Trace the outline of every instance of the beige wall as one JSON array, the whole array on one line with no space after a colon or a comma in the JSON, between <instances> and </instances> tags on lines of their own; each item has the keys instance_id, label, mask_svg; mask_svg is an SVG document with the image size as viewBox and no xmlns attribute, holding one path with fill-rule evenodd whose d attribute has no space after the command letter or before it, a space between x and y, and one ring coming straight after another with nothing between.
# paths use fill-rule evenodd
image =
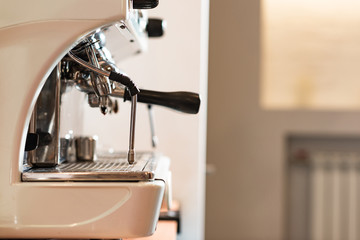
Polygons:
<instances>
[{"instance_id":1,"label":"beige wall","mask_svg":"<svg viewBox=\"0 0 360 240\"><path fill-rule=\"evenodd\" d=\"M286 180L285 137L290 133L323 133L360 134L360 113L345 111L265 111L259 107L259 102L261 58L260 39L261 35L260 9L261 5L260 0L211 0L210 7L209 86L208 119L207 162L214 165L217 170L215 174L207 176L206 211L206 240L277 240L286 239Z\"/></svg>"}]
</instances>

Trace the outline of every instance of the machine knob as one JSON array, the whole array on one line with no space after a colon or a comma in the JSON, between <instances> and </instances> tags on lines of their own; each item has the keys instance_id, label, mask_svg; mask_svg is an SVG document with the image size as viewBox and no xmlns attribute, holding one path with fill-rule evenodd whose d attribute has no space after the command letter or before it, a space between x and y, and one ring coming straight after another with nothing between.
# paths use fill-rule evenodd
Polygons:
<instances>
[{"instance_id":1,"label":"machine knob","mask_svg":"<svg viewBox=\"0 0 360 240\"><path fill-rule=\"evenodd\" d=\"M154 8L158 6L159 0L133 0L133 8L136 9L150 9Z\"/></svg>"},{"instance_id":2,"label":"machine knob","mask_svg":"<svg viewBox=\"0 0 360 240\"><path fill-rule=\"evenodd\" d=\"M149 37L159 37L163 36L165 28L166 28L166 23L164 20L160 19L157 19L151 18L149 19L148 20L148 24L147 22L146 30L148 34Z\"/></svg>"}]
</instances>

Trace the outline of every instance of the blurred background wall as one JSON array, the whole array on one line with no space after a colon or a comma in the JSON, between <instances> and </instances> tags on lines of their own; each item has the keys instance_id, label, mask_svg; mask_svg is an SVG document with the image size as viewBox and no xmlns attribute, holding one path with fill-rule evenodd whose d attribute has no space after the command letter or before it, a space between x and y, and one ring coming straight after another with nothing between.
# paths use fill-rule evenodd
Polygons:
<instances>
[{"instance_id":1,"label":"blurred background wall","mask_svg":"<svg viewBox=\"0 0 360 240\"><path fill-rule=\"evenodd\" d=\"M296 108L282 109L264 109L261 105L261 83L263 62L262 51L263 24L262 19L262 0L210 0L209 72L208 95L208 115L207 160L211 170L207 177L206 188L206 240L224 239L231 240L273 240L288 239L288 182L287 135L292 134L299 134L360 135L360 114L358 110L318 109L313 110ZM349 86L355 86L345 78L341 80ZM329 54L335 49L328 49ZM285 43L287 39L279 39Z\"/></svg>"}]
</instances>

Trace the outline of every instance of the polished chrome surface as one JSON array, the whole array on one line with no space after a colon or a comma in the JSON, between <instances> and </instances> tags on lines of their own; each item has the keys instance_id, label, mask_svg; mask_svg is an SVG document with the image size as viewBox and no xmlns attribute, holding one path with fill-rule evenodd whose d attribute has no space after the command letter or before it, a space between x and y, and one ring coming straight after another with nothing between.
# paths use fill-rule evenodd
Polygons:
<instances>
[{"instance_id":1,"label":"polished chrome surface","mask_svg":"<svg viewBox=\"0 0 360 240\"><path fill-rule=\"evenodd\" d=\"M96 55L98 61L101 68L105 70L110 72L112 71L119 72L119 68L115 65L115 61L113 60L111 52L106 48L106 37L104 32L102 31L98 31L91 37L94 47L95 47Z\"/></svg>"},{"instance_id":2,"label":"polished chrome surface","mask_svg":"<svg viewBox=\"0 0 360 240\"><path fill-rule=\"evenodd\" d=\"M95 93L88 93L87 95L88 99L88 103L90 107L99 107L100 105L100 99L97 97Z\"/></svg>"},{"instance_id":3,"label":"polished chrome surface","mask_svg":"<svg viewBox=\"0 0 360 240\"><path fill-rule=\"evenodd\" d=\"M60 73L59 69L60 63L55 67L46 81L41 92L40 93L32 114L31 121L29 125L29 131L39 135L39 146L34 150L30 151L27 155L29 164L34 166L45 167L51 167L57 165L59 162L59 130L60 120L59 122L60 114Z\"/></svg>"},{"instance_id":4,"label":"polished chrome surface","mask_svg":"<svg viewBox=\"0 0 360 240\"><path fill-rule=\"evenodd\" d=\"M28 133L36 133L36 123L37 117L36 104L35 106L31 116L28 131ZM35 162L36 158L36 150L31 150L33 151L24 152L27 154L24 154L24 164L27 165L32 165L32 162Z\"/></svg>"},{"instance_id":5,"label":"polished chrome surface","mask_svg":"<svg viewBox=\"0 0 360 240\"><path fill-rule=\"evenodd\" d=\"M64 138L60 138L60 149L59 154L60 160L66 160L68 158L70 146L70 139Z\"/></svg>"},{"instance_id":6,"label":"polished chrome surface","mask_svg":"<svg viewBox=\"0 0 360 240\"><path fill-rule=\"evenodd\" d=\"M70 56L74 61L87 68L99 74L104 76L109 77L110 73L110 72L102 70L88 63L81 59L76 56L70 51L69 53L68 51L68 56Z\"/></svg>"},{"instance_id":7,"label":"polished chrome surface","mask_svg":"<svg viewBox=\"0 0 360 240\"><path fill-rule=\"evenodd\" d=\"M114 97L123 98L124 98L125 93L125 89L124 85L121 84L116 82L113 82L113 86L112 93L110 95Z\"/></svg>"},{"instance_id":8,"label":"polished chrome surface","mask_svg":"<svg viewBox=\"0 0 360 240\"><path fill-rule=\"evenodd\" d=\"M111 92L111 85L109 80L106 76L100 75L98 75L93 72L91 72L91 79L94 90L94 91L99 97L108 96ZM90 64L91 64L100 69L100 65L97 58L94 46L90 44L90 46L86 48L86 52L90 60Z\"/></svg>"},{"instance_id":9,"label":"polished chrome surface","mask_svg":"<svg viewBox=\"0 0 360 240\"><path fill-rule=\"evenodd\" d=\"M91 78L91 82L95 93L100 99L100 108L101 112L105 115L107 112L108 114L107 99L108 97L111 92L111 84L108 78L108 77L91 72L90 74ZM90 41L90 46L85 49L91 64L98 68L100 68L101 67L98 61L96 54L95 49L92 43Z\"/></svg>"},{"instance_id":10,"label":"polished chrome surface","mask_svg":"<svg viewBox=\"0 0 360 240\"><path fill-rule=\"evenodd\" d=\"M117 70L116 66L109 61L107 61L101 57L100 58L102 62L102 66L100 66L100 63L95 55L95 51L92 45L92 50L87 50L88 56L93 59L91 64L87 63L70 52L68 54L74 61L78 63L82 66L95 72L90 72L90 76L91 81L76 79L76 86L80 91L89 93L88 98L88 102L91 107L100 107L101 112L105 114L114 110L111 99L108 96L123 97L125 93L124 86L120 84L110 83L108 77L110 73L99 68L105 68L110 71ZM102 52L96 49L97 53L101 53ZM91 93L95 92L96 96ZM115 91L113 95L113 91Z\"/></svg>"},{"instance_id":11,"label":"polished chrome surface","mask_svg":"<svg viewBox=\"0 0 360 240\"><path fill-rule=\"evenodd\" d=\"M76 162L76 151L75 140L72 135L67 134L64 138L60 138L60 149L59 147L60 162L65 162L63 161L72 162Z\"/></svg>"},{"instance_id":12,"label":"polished chrome surface","mask_svg":"<svg viewBox=\"0 0 360 240\"><path fill-rule=\"evenodd\" d=\"M30 169L22 174L22 180L25 181L132 181L149 180L154 179L157 166L157 161L153 154L149 152L142 152L137 154L134 162L132 165L128 165L126 153L102 153L97 154L97 161L88 162L64 163L53 168L36 168Z\"/></svg>"},{"instance_id":13,"label":"polished chrome surface","mask_svg":"<svg viewBox=\"0 0 360 240\"><path fill-rule=\"evenodd\" d=\"M80 68L79 66L72 66L71 69L71 73L65 73L68 75L66 80L66 84L69 85L74 84L77 90L81 92L93 94L95 94L93 86L89 76L90 74L85 71L84 68ZM125 86L120 83L116 82L112 82L111 87L111 91L110 96L119 98L123 98L125 94ZM98 63L102 64L102 69L114 69L118 71L116 72L120 72L117 68L110 66L111 62L107 62L107 64L100 62ZM63 65L69 65L70 61L63 61ZM70 72L70 69L66 71ZM74 58L78 59L77 57ZM80 61L82 61L81 58Z\"/></svg>"},{"instance_id":14,"label":"polished chrome surface","mask_svg":"<svg viewBox=\"0 0 360 240\"><path fill-rule=\"evenodd\" d=\"M128 160L129 164L133 164L134 163L135 155L134 145L135 139L135 130L136 114L137 96L138 95L135 95L131 97L131 109L130 128L129 143Z\"/></svg>"},{"instance_id":15,"label":"polished chrome surface","mask_svg":"<svg viewBox=\"0 0 360 240\"><path fill-rule=\"evenodd\" d=\"M66 125L61 132L60 137L60 114L62 117L62 121L67 120L70 115L72 122L81 111L82 105L81 98L74 98L80 102L68 100L75 96L74 90L87 94L87 98L88 104L92 107L99 107L102 113L117 113L119 104L110 97L124 97L125 93L125 86L119 83L108 80L111 71L119 72L113 61L111 54L105 46L105 39L104 35L101 31L97 31L94 35L90 35L81 41L77 47L73 49L76 53L76 57L71 51L60 61L58 65L50 75L40 93L29 128L28 132L43 134L44 138L47 142L34 150L26 152L24 160L24 164L40 168L45 167L51 168L63 161L73 162L77 160L94 160L95 149L92 141L81 144L72 137L70 138L66 137L67 132L73 132L75 124L71 123ZM134 147L135 131L136 108L137 96L133 96L131 100L130 133L129 140L129 148L127 156L128 163L134 163L136 159ZM75 136L82 136L83 134L81 129L75 129ZM87 146L88 153L78 146ZM76 147L74 143L78 143ZM65 105L60 105L65 102Z\"/></svg>"},{"instance_id":16,"label":"polished chrome surface","mask_svg":"<svg viewBox=\"0 0 360 240\"><path fill-rule=\"evenodd\" d=\"M96 145L96 139L92 137L76 137L75 140L76 152L76 156L77 160L89 161L93 161L95 157Z\"/></svg>"}]
</instances>

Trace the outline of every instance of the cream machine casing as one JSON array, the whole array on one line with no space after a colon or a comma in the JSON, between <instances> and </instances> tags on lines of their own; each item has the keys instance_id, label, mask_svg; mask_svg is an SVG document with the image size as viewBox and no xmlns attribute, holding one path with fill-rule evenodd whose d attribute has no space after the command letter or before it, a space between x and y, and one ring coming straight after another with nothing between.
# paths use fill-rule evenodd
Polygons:
<instances>
[{"instance_id":1,"label":"cream machine casing","mask_svg":"<svg viewBox=\"0 0 360 240\"><path fill-rule=\"evenodd\" d=\"M38 0L22 1L14 0L8 1L0 0L0 20L0 130L0 238L110 238L135 237L151 235L155 229L165 190L165 176L168 169L168 159L153 155L149 158L160 159L149 172L152 176L141 179L113 179L111 174L104 173L105 180L97 179L81 179L81 173L78 181L71 181L76 174L56 174L45 173L46 179L41 179L42 173L29 173L28 177L29 181L24 181L26 151L24 151L29 131L32 113L41 90L48 79L68 52L86 36L100 30L115 29L118 45L117 60L144 51L147 38L144 27L145 13L132 7L135 4L143 1L121 0L108 0L104 1L92 0ZM55 151L54 159L61 153ZM62 172L58 169L54 168L55 173Z\"/></svg>"}]
</instances>

